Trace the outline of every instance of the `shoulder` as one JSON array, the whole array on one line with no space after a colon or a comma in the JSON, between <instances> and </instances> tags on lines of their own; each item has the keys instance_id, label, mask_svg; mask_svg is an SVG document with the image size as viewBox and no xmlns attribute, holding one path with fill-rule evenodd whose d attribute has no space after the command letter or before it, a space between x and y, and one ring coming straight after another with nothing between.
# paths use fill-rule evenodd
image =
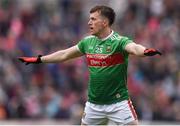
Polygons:
<instances>
[{"instance_id":1,"label":"shoulder","mask_svg":"<svg viewBox=\"0 0 180 126\"><path fill-rule=\"evenodd\" d=\"M118 34L120 33L114 32L114 33L111 37L110 36L111 40L115 40L120 42L124 40L124 39L128 39L128 37L120 35Z\"/></svg>"},{"instance_id":2,"label":"shoulder","mask_svg":"<svg viewBox=\"0 0 180 126\"><path fill-rule=\"evenodd\" d=\"M91 41L95 38L97 38L95 36L91 35L87 36L86 36L82 38L79 42L82 43L87 43Z\"/></svg>"},{"instance_id":3,"label":"shoulder","mask_svg":"<svg viewBox=\"0 0 180 126\"><path fill-rule=\"evenodd\" d=\"M81 40L90 40L95 38L95 36L91 35L87 36L86 36Z\"/></svg>"},{"instance_id":4,"label":"shoulder","mask_svg":"<svg viewBox=\"0 0 180 126\"><path fill-rule=\"evenodd\" d=\"M93 35L88 35L90 36L85 36L84 39L88 39L95 38L95 36Z\"/></svg>"}]
</instances>

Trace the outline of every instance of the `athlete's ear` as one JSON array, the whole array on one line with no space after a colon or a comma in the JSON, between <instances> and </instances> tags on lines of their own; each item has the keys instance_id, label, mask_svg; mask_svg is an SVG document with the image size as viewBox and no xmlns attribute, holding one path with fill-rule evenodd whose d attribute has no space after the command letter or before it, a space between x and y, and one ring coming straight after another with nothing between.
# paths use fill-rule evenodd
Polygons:
<instances>
[{"instance_id":1,"label":"athlete's ear","mask_svg":"<svg viewBox=\"0 0 180 126\"><path fill-rule=\"evenodd\" d=\"M107 19L104 19L103 22L103 24L105 27L108 26L109 23Z\"/></svg>"}]
</instances>

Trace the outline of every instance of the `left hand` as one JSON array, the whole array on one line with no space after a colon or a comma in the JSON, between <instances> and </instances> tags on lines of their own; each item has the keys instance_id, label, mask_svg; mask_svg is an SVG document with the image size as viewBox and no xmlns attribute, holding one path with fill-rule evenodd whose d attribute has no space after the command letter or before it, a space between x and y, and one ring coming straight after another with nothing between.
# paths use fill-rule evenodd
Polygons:
<instances>
[{"instance_id":1,"label":"left hand","mask_svg":"<svg viewBox=\"0 0 180 126\"><path fill-rule=\"evenodd\" d=\"M147 56L153 56L159 54L157 55L162 55L162 53L157 50L153 48L149 48L144 50L144 55Z\"/></svg>"}]
</instances>

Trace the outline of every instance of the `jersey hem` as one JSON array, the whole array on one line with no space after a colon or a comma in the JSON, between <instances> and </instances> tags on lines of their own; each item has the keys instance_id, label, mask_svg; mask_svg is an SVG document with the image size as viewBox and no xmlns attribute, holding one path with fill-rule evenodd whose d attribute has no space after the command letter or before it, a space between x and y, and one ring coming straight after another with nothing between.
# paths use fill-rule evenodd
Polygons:
<instances>
[{"instance_id":1,"label":"jersey hem","mask_svg":"<svg viewBox=\"0 0 180 126\"><path fill-rule=\"evenodd\" d=\"M124 100L128 100L129 99L129 95L128 97L123 98L112 101L104 102L99 102L88 99L88 102L95 104L102 105L107 105L112 104L123 101Z\"/></svg>"}]
</instances>

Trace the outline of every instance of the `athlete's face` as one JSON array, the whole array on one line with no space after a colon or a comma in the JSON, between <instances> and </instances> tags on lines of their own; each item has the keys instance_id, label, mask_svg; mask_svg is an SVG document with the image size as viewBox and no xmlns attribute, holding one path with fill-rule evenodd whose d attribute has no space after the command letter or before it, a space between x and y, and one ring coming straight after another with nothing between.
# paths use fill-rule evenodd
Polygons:
<instances>
[{"instance_id":1,"label":"athlete's face","mask_svg":"<svg viewBox=\"0 0 180 126\"><path fill-rule=\"evenodd\" d=\"M108 23L106 18L101 15L98 11L95 12L90 14L90 18L88 23L90 31L90 34L98 36L104 29L106 26L107 28Z\"/></svg>"}]
</instances>

